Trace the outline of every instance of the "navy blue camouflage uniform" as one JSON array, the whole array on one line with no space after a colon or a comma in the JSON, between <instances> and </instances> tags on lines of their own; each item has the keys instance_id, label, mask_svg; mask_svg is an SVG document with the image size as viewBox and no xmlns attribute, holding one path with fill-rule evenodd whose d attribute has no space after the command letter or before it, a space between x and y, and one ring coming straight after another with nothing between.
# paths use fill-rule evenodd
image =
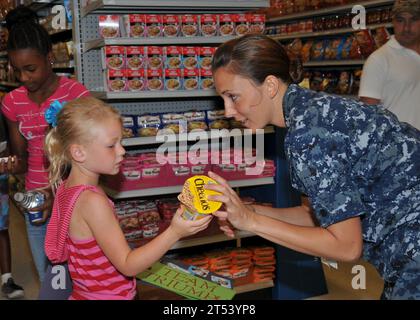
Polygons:
<instances>
[{"instance_id":1,"label":"navy blue camouflage uniform","mask_svg":"<svg viewBox=\"0 0 420 320\"><path fill-rule=\"evenodd\" d=\"M319 224L324 228L341 221L357 216L361 219L364 243L363 257L375 266L385 281L383 299L420 299L420 131L405 123L400 123L395 115L380 106L370 106L358 101L310 91L293 84L288 87L283 100L283 110L288 131L285 140L285 150L289 162L292 186L308 196Z\"/></svg>"}]
</instances>

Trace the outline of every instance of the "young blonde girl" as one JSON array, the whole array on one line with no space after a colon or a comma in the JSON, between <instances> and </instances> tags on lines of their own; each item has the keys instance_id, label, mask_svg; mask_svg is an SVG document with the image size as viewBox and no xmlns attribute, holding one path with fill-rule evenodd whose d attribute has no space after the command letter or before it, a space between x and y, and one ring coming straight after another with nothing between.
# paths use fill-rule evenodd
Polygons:
<instances>
[{"instance_id":1,"label":"young blonde girl","mask_svg":"<svg viewBox=\"0 0 420 320\"><path fill-rule=\"evenodd\" d=\"M204 230L210 222L210 217L196 221L186 221L181 218L181 208L177 211L170 225L164 232L142 247L131 250L126 241L115 214L113 204L98 185L100 174L117 174L125 153L121 144L122 134L121 118L114 108L94 98L81 98L68 103L60 110L50 112L50 121L54 127L48 134L46 140L46 148L50 163L50 181L52 185L58 184L51 220L48 226L45 247L48 258L54 263L61 263L67 261L73 284L73 290L70 299L134 299L136 291L135 276L159 260L172 245L181 238ZM67 179L62 180L68 171Z\"/></svg>"}]
</instances>

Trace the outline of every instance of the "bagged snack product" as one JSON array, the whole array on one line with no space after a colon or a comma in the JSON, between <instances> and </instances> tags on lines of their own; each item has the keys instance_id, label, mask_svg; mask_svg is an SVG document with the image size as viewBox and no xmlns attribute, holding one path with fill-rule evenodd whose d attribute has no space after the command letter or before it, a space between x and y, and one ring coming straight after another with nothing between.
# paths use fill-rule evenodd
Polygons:
<instances>
[{"instance_id":1,"label":"bagged snack product","mask_svg":"<svg viewBox=\"0 0 420 320\"><path fill-rule=\"evenodd\" d=\"M211 69L211 65L214 53L215 52L217 48L213 47L200 47L199 65L201 69Z\"/></svg>"},{"instance_id":2,"label":"bagged snack product","mask_svg":"<svg viewBox=\"0 0 420 320\"><path fill-rule=\"evenodd\" d=\"M208 128L205 119L205 112L203 111L190 111L184 113L184 116L187 122L187 126L188 132L192 131L193 130L207 130Z\"/></svg>"},{"instance_id":3,"label":"bagged snack product","mask_svg":"<svg viewBox=\"0 0 420 320\"><path fill-rule=\"evenodd\" d=\"M158 37L162 36L162 16L160 15L152 14L148 14L145 16L146 22L146 36L151 38Z\"/></svg>"},{"instance_id":4,"label":"bagged snack product","mask_svg":"<svg viewBox=\"0 0 420 320\"><path fill-rule=\"evenodd\" d=\"M336 92L339 94L349 94L351 93L352 81L352 75L350 71L342 71L339 76L338 85L337 83L337 88Z\"/></svg>"},{"instance_id":5,"label":"bagged snack product","mask_svg":"<svg viewBox=\"0 0 420 320\"><path fill-rule=\"evenodd\" d=\"M324 59L327 60L336 60L340 58L340 52L342 48L344 41L345 40L341 38L337 38L329 41L325 47L324 54Z\"/></svg>"},{"instance_id":6,"label":"bagged snack product","mask_svg":"<svg viewBox=\"0 0 420 320\"><path fill-rule=\"evenodd\" d=\"M142 14L129 14L124 16L125 23L127 35L129 37L143 37L145 36L146 24L146 15Z\"/></svg>"},{"instance_id":7,"label":"bagged snack product","mask_svg":"<svg viewBox=\"0 0 420 320\"><path fill-rule=\"evenodd\" d=\"M338 77L336 73L334 72L327 72L324 76L324 77L321 84L321 91L323 91L329 93L335 93L336 88L338 83Z\"/></svg>"},{"instance_id":8,"label":"bagged snack product","mask_svg":"<svg viewBox=\"0 0 420 320\"><path fill-rule=\"evenodd\" d=\"M376 48L380 48L383 45L389 40L390 36L390 35L386 28L384 27L380 27L376 29L375 28L374 37Z\"/></svg>"},{"instance_id":9,"label":"bagged snack product","mask_svg":"<svg viewBox=\"0 0 420 320\"><path fill-rule=\"evenodd\" d=\"M183 88L186 90L195 90L198 88L199 82L199 69L182 69L183 84Z\"/></svg>"},{"instance_id":10,"label":"bagged snack product","mask_svg":"<svg viewBox=\"0 0 420 320\"><path fill-rule=\"evenodd\" d=\"M219 32L221 36L229 36L234 35L235 31L235 27L234 16L233 14L219 14Z\"/></svg>"},{"instance_id":11,"label":"bagged snack product","mask_svg":"<svg viewBox=\"0 0 420 320\"><path fill-rule=\"evenodd\" d=\"M323 40L319 40L314 42L311 51L311 60L323 60L324 54L325 41Z\"/></svg>"},{"instance_id":12,"label":"bagged snack product","mask_svg":"<svg viewBox=\"0 0 420 320\"><path fill-rule=\"evenodd\" d=\"M217 195L221 193L210 190L204 189L204 186L208 184L218 184L215 180L203 175L199 176L194 176L186 180L184 184L182 192L178 196L179 201L184 204L185 208L182 217L187 220L194 220L203 218L207 215L217 211L222 206L222 202L208 200L208 196L213 195Z\"/></svg>"},{"instance_id":13,"label":"bagged snack product","mask_svg":"<svg viewBox=\"0 0 420 320\"><path fill-rule=\"evenodd\" d=\"M106 64L107 68L117 70L121 69L125 67L126 53L125 47L123 46L105 46L105 56Z\"/></svg>"},{"instance_id":14,"label":"bagged snack product","mask_svg":"<svg viewBox=\"0 0 420 320\"><path fill-rule=\"evenodd\" d=\"M178 46L167 46L165 50L165 68L168 69L176 69L181 68L182 58L182 47Z\"/></svg>"},{"instance_id":15,"label":"bagged snack product","mask_svg":"<svg viewBox=\"0 0 420 320\"><path fill-rule=\"evenodd\" d=\"M188 14L186 15L182 15L181 18L181 32L183 36L188 37L197 36L198 34L199 29L198 24L198 16L196 15L192 15Z\"/></svg>"},{"instance_id":16,"label":"bagged snack product","mask_svg":"<svg viewBox=\"0 0 420 320\"><path fill-rule=\"evenodd\" d=\"M308 40L303 46L301 50L301 58L302 62L307 62L310 60L311 50L311 49L313 45L313 40Z\"/></svg>"},{"instance_id":17,"label":"bagged snack product","mask_svg":"<svg viewBox=\"0 0 420 320\"><path fill-rule=\"evenodd\" d=\"M162 90L163 88L162 70L160 69L155 70L151 69L148 69L147 72L147 88L150 90Z\"/></svg>"},{"instance_id":18,"label":"bagged snack product","mask_svg":"<svg viewBox=\"0 0 420 320\"><path fill-rule=\"evenodd\" d=\"M161 120L159 115L150 114L147 114L143 115L137 116L136 120L137 128L137 134L141 137L156 136L158 131L161 126Z\"/></svg>"},{"instance_id":19,"label":"bagged snack product","mask_svg":"<svg viewBox=\"0 0 420 320\"><path fill-rule=\"evenodd\" d=\"M161 69L163 66L163 49L162 47L154 46L148 46L147 49L147 68L150 69Z\"/></svg>"},{"instance_id":20,"label":"bagged snack product","mask_svg":"<svg viewBox=\"0 0 420 320\"><path fill-rule=\"evenodd\" d=\"M125 91L126 89L126 78L127 74L125 69L117 70L109 69L108 72L108 90L114 92L118 92Z\"/></svg>"},{"instance_id":21,"label":"bagged snack product","mask_svg":"<svg viewBox=\"0 0 420 320\"><path fill-rule=\"evenodd\" d=\"M358 95L359 90L360 86L360 80L362 73L362 69L358 69L353 71L353 83L351 93L355 95Z\"/></svg>"},{"instance_id":22,"label":"bagged snack product","mask_svg":"<svg viewBox=\"0 0 420 320\"><path fill-rule=\"evenodd\" d=\"M322 72L318 71L314 71L310 80L310 89L316 91L320 91L322 87L323 76Z\"/></svg>"},{"instance_id":23,"label":"bagged snack product","mask_svg":"<svg viewBox=\"0 0 420 320\"><path fill-rule=\"evenodd\" d=\"M229 122L227 118L225 117L225 113L223 109L219 109L221 110L207 110L207 122L210 129L229 129Z\"/></svg>"},{"instance_id":24,"label":"bagged snack product","mask_svg":"<svg viewBox=\"0 0 420 320\"><path fill-rule=\"evenodd\" d=\"M122 133L123 138L130 138L135 136L136 129L135 127L134 116L124 115L120 118L122 118L123 126L123 135Z\"/></svg>"},{"instance_id":25,"label":"bagged snack product","mask_svg":"<svg viewBox=\"0 0 420 320\"><path fill-rule=\"evenodd\" d=\"M265 28L265 24L266 18L264 14L250 14L250 28L249 33L258 34L264 34Z\"/></svg>"},{"instance_id":26,"label":"bagged snack product","mask_svg":"<svg viewBox=\"0 0 420 320\"><path fill-rule=\"evenodd\" d=\"M120 17L117 15L102 15L100 16L99 17L99 32L101 37L104 38L115 38L120 36Z\"/></svg>"},{"instance_id":27,"label":"bagged snack product","mask_svg":"<svg viewBox=\"0 0 420 320\"><path fill-rule=\"evenodd\" d=\"M142 69L138 70L132 70L128 69L126 70L127 74L127 86L129 91L140 91L144 89L144 85L145 81L144 74L145 70Z\"/></svg>"},{"instance_id":28,"label":"bagged snack product","mask_svg":"<svg viewBox=\"0 0 420 320\"><path fill-rule=\"evenodd\" d=\"M181 88L181 69L165 69L165 89L173 91L173 90L177 90Z\"/></svg>"},{"instance_id":29,"label":"bagged snack product","mask_svg":"<svg viewBox=\"0 0 420 320\"><path fill-rule=\"evenodd\" d=\"M136 70L141 69L144 67L145 53L145 47L141 46L130 46L126 47L126 52L127 60L126 58L127 64L127 68L132 70Z\"/></svg>"},{"instance_id":30,"label":"bagged snack product","mask_svg":"<svg viewBox=\"0 0 420 320\"><path fill-rule=\"evenodd\" d=\"M165 37L177 37L179 33L180 27L180 20L178 15L169 14L167 15L163 15L163 33Z\"/></svg>"},{"instance_id":31,"label":"bagged snack product","mask_svg":"<svg viewBox=\"0 0 420 320\"><path fill-rule=\"evenodd\" d=\"M217 15L213 14L204 14L200 15L200 31L202 36L216 36L218 33L219 26L218 19Z\"/></svg>"},{"instance_id":32,"label":"bagged snack product","mask_svg":"<svg viewBox=\"0 0 420 320\"><path fill-rule=\"evenodd\" d=\"M193 69L197 68L198 63L198 59L200 52L200 47L182 47L183 63L184 68L189 69Z\"/></svg>"},{"instance_id":33,"label":"bagged snack product","mask_svg":"<svg viewBox=\"0 0 420 320\"><path fill-rule=\"evenodd\" d=\"M362 30L360 31L355 33L355 36L360 46L361 52L364 58L367 58L374 50L375 52L375 46L374 41L370 32L370 30Z\"/></svg>"},{"instance_id":34,"label":"bagged snack product","mask_svg":"<svg viewBox=\"0 0 420 320\"><path fill-rule=\"evenodd\" d=\"M302 50L302 41L299 39L294 39L290 44L286 46L286 48L288 55L291 60L295 60L300 59L300 57Z\"/></svg>"},{"instance_id":35,"label":"bagged snack product","mask_svg":"<svg viewBox=\"0 0 420 320\"><path fill-rule=\"evenodd\" d=\"M249 33L250 27L250 16L247 14L235 14L234 17L235 27L235 31L236 35L241 36L246 34Z\"/></svg>"},{"instance_id":36,"label":"bagged snack product","mask_svg":"<svg viewBox=\"0 0 420 320\"><path fill-rule=\"evenodd\" d=\"M200 69L200 89L204 90L213 89L214 87L214 81L212 75L212 71L209 69Z\"/></svg>"}]
</instances>

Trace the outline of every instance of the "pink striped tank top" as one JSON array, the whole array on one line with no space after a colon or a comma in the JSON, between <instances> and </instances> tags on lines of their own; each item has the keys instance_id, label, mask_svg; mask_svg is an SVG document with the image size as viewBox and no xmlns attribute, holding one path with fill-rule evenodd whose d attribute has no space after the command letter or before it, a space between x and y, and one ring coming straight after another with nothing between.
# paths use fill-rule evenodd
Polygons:
<instances>
[{"instance_id":1,"label":"pink striped tank top","mask_svg":"<svg viewBox=\"0 0 420 320\"><path fill-rule=\"evenodd\" d=\"M65 180L59 187L57 191L52 214L48 227L45 245L47 254L51 261L56 262L65 259L68 261L68 266L73 285L73 291L70 300L131 300L135 297L136 291L136 281L134 277L127 277L122 274L116 269L105 255L94 238L86 239L76 239L69 236L69 226L73 209L78 198L84 190L99 192L96 186L83 185L65 188ZM63 243L63 247L58 253L56 248L60 248L60 243ZM112 201L109 199L110 204L114 207Z\"/></svg>"}]
</instances>

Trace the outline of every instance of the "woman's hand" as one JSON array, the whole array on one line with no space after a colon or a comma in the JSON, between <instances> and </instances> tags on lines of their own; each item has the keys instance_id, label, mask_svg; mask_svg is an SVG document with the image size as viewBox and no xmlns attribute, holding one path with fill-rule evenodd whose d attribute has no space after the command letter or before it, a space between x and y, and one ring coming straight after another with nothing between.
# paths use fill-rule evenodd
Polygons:
<instances>
[{"instance_id":1,"label":"woman's hand","mask_svg":"<svg viewBox=\"0 0 420 320\"><path fill-rule=\"evenodd\" d=\"M42 220L35 222L34 221L34 225L42 225L47 221L50 216L52 211L53 201L54 199L51 188L47 188L49 189L41 189L35 190L44 194L44 201L43 205L40 206L30 210L33 211L41 211L43 212L43 216Z\"/></svg>"},{"instance_id":2,"label":"woman's hand","mask_svg":"<svg viewBox=\"0 0 420 320\"><path fill-rule=\"evenodd\" d=\"M222 195L217 195L209 196L209 200L224 202L225 207L225 211L218 211L213 214L219 218L220 229L225 232L226 235L233 237L234 233L232 226L237 229L251 231L254 223L255 211L251 206L243 204L240 198L237 194L228 184L226 180L212 172L207 173L213 179L218 182L218 185L212 184L206 185L206 189L219 192Z\"/></svg>"},{"instance_id":3,"label":"woman's hand","mask_svg":"<svg viewBox=\"0 0 420 320\"><path fill-rule=\"evenodd\" d=\"M8 156L10 157L5 157L0 160L0 174L7 173L13 173L15 168L18 166L18 158L15 156Z\"/></svg>"},{"instance_id":4,"label":"woman's hand","mask_svg":"<svg viewBox=\"0 0 420 320\"><path fill-rule=\"evenodd\" d=\"M183 238L197 233L207 228L209 224L212 219L212 215L208 215L208 216L201 219L190 221L192 220L186 220L182 218L182 214L185 208L182 204L176 212L171 222L170 227L177 234L179 238Z\"/></svg>"}]
</instances>

